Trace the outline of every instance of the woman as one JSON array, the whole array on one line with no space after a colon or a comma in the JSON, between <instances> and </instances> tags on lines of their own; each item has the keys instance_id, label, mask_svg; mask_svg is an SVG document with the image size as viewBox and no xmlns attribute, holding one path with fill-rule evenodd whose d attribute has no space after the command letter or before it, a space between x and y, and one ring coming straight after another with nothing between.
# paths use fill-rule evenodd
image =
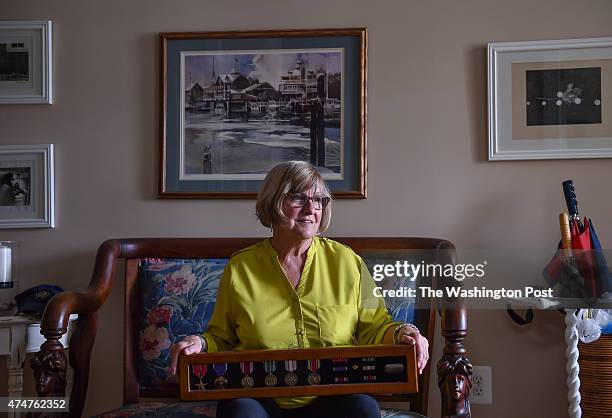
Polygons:
<instances>
[{"instance_id":1,"label":"woman","mask_svg":"<svg viewBox=\"0 0 612 418\"><path fill-rule=\"evenodd\" d=\"M306 162L291 161L274 166L266 177L256 202L256 214L263 226L272 228L272 237L236 253L231 258L221 279L214 312L204 335L189 336L172 347L170 370L175 371L179 354L251 349L303 348L353 344L354 340L361 344L398 343L416 345L419 374L428 361L428 342L413 325L393 322L380 298L365 304L367 296L361 297L361 289L374 287L370 274L360 275L364 269L361 258L349 248L337 242L316 236L328 228L331 217L331 194L322 177L314 167ZM325 417L330 410L343 411L349 417L381 417L377 402L370 395L344 395L346 396L261 399L240 399L218 402L217 418Z\"/></svg>"}]
</instances>

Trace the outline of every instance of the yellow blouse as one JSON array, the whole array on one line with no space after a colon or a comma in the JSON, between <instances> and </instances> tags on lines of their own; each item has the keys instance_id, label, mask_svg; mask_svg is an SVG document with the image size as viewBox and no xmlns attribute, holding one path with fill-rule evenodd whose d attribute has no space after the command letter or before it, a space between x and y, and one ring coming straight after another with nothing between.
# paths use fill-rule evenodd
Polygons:
<instances>
[{"instance_id":1,"label":"yellow blouse","mask_svg":"<svg viewBox=\"0 0 612 418\"><path fill-rule=\"evenodd\" d=\"M351 248L329 239L314 237L308 253L302 274L296 290L288 281L278 260L278 255L267 239L235 253L229 261L221 278L214 311L204 336L208 345L208 352L232 350L302 348L360 344L380 344L388 328L398 325L387 312L382 298L376 298L371 291L375 285L361 258ZM279 398L275 400L281 408L289 409L303 406L311 402L314 397L302 398Z\"/></svg>"}]
</instances>

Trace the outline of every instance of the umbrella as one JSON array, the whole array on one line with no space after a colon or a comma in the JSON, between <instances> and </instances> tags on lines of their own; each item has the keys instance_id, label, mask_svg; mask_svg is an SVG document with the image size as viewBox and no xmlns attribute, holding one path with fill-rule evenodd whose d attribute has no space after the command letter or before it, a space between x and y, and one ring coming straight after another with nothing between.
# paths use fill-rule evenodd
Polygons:
<instances>
[{"instance_id":1,"label":"umbrella","mask_svg":"<svg viewBox=\"0 0 612 418\"><path fill-rule=\"evenodd\" d=\"M544 270L544 275L550 285L560 284L559 296L582 299L591 303L601 296L603 292L612 292L612 276L609 271L600 243L591 220L585 216L581 222L578 210L578 204L572 179L563 182L563 189L568 211L565 217L560 216L562 232L566 232L564 240L559 245L559 249L565 248L566 255L559 251ZM567 250L571 250L571 257L567 257Z\"/></svg>"},{"instance_id":2,"label":"umbrella","mask_svg":"<svg viewBox=\"0 0 612 418\"><path fill-rule=\"evenodd\" d=\"M601 244L594 229L593 222L585 216L582 223L578 214L578 204L572 179L562 182L565 198L570 218L569 222L571 239L571 247L573 251L577 267L584 282L584 285L590 295L597 298L604 292L612 290L612 282L607 264L603 253Z\"/></svg>"}]
</instances>

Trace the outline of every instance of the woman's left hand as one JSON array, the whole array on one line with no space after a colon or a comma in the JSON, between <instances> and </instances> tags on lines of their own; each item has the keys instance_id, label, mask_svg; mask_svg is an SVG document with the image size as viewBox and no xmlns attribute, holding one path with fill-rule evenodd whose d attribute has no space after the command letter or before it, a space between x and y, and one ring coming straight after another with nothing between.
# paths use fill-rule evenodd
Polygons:
<instances>
[{"instance_id":1,"label":"woman's left hand","mask_svg":"<svg viewBox=\"0 0 612 418\"><path fill-rule=\"evenodd\" d=\"M416 350L417 364L419 374L421 375L429 359L429 345L428 340L424 337L416 330L410 327L406 326L401 328L397 336L397 344L415 345Z\"/></svg>"}]
</instances>

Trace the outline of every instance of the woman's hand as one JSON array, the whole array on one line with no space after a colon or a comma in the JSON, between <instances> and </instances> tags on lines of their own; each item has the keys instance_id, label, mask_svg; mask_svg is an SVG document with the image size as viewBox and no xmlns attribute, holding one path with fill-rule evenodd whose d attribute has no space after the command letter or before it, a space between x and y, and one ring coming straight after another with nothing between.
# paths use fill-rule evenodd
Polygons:
<instances>
[{"instance_id":1,"label":"woman's hand","mask_svg":"<svg viewBox=\"0 0 612 418\"><path fill-rule=\"evenodd\" d=\"M186 337L179 342L171 346L170 356L169 371L172 375L176 374L176 368L178 361L179 356L181 353L187 355L203 352L207 350L206 344L206 340L197 335L191 335Z\"/></svg>"},{"instance_id":2,"label":"woman's hand","mask_svg":"<svg viewBox=\"0 0 612 418\"><path fill-rule=\"evenodd\" d=\"M427 339L421 335L419 331L408 326L404 326L399 331L396 340L397 344L415 345L416 349L417 365L419 374L421 375L429 359L429 344Z\"/></svg>"}]
</instances>

